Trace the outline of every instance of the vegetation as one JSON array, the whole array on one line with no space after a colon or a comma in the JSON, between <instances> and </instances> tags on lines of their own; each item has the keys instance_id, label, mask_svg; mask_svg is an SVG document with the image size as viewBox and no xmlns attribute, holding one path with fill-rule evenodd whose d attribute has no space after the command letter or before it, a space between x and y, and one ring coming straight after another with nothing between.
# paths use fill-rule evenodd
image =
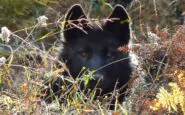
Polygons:
<instances>
[{"instance_id":1,"label":"vegetation","mask_svg":"<svg viewBox=\"0 0 185 115\"><path fill-rule=\"evenodd\" d=\"M87 84L91 77L92 71L89 75L83 74L84 77L76 80L69 76L62 76L66 70L65 64L57 59L57 52L58 48L57 44L60 43L60 30L65 12L75 3L80 3L84 6L89 17L97 19L104 19L111 10L111 6L116 4L117 2L110 0L23 0L0 0L0 25L1 29L0 34L0 93L0 114L72 114L106 114L111 113L116 115L123 114L185 114L185 58L185 2L182 0L134 0L126 7L133 21L132 28L133 45L132 49L125 49L133 51L137 55L140 64L135 71L129 84L128 95L123 103L116 103L115 110L107 110L107 106L112 97L117 97L117 93L113 92L112 96L103 96L94 100L95 91L85 94L84 91L79 90L78 82L84 82ZM61 97L51 97L52 103L45 102L43 98L45 94L43 89L48 87L51 88L53 83L58 76L67 81L62 86ZM126 2L117 1L125 5Z\"/></svg>"}]
</instances>

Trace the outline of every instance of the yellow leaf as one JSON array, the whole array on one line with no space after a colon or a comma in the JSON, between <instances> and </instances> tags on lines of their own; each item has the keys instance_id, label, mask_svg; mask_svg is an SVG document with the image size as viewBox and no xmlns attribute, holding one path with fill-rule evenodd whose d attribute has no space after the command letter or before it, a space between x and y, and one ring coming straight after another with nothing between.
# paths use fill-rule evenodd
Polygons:
<instances>
[{"instance_id":1,"label":"yellow leaf","mask_svg":"<svg viewBox=\"0 0 185 115\"><path fill-rule=\"evenodd\" d=\"M167 109L170 113L172 110L178 112L178 109L177 108L179 104L181 108L185 115L185 108L184 110L185 104L184 106L185 102L184 104L185 100L185 92L178 87L177 83L172 82L168 84L168 85L170 89L170 91L166 90L164 87L160 87L159 92L156 96L158 101L153 105L150 108L154 111L161 109Z\"/></svg>"}]
</instances>

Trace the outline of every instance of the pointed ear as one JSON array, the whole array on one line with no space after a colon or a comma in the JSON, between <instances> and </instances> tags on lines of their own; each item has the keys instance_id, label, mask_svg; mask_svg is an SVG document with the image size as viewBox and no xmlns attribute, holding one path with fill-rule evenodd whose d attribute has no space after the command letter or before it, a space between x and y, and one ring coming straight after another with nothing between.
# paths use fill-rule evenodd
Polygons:
<instances>
[{"instance_id":1,"label":"pointed ear","mask_svg":"<svg viewBox=\"0 0 185 115\"><path fill-rule=\"evenodd\" d=\"M86 16L81 5L80 4L76 4L72 6L68 11L65 17L65 20L77 20L82 18L86 18Z\"/></svg>"},{"instance_id":2,"label":"pointed ear","mask_svg":"<svg viewBox=\"0 0 185 115\"><path fill-rule=\"evenodd\" d=\"M108 21L105 23L104 28L106 30L116 35L118 39L120 39L121 40L123 44L127 45L129 42L131 36L130 35L130 18L126 10L123 6L119 5L116 5L113 10L111 14L108 18Z\"/></svg>"},{"instance_id":3,"label":"pointed ear","mask_svg":"<svg viewBox=\"0 0 185 115\"><path fill-rule=\"evenodd\" d=\"M83 25L84 27L86 23L87 25L87 20L86 20L87 18L83 10L81 5L80 4L76 4L72 6L66 14L65 17L64 22L65 20L63 27L64 33L63 33L65 40L68 40L73 39L78 37L82 34L83 34L85 33L81 30L83 30Z\"/></svg>"}]
</instances>

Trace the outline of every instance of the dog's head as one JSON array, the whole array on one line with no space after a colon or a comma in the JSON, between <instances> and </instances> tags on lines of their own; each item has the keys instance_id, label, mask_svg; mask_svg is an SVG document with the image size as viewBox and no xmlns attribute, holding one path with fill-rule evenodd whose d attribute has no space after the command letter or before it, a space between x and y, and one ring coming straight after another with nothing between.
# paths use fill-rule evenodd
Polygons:
<instances>
[{"instance_id":1,"label":"dog's head","mask_svg":"<svg viewBox=\"0 0 185 115\"><path fill-rule=\"evenodd\" d=\"M69 71L73 77L77 77L82 69L82 67L89 68L85 72L86 75L90 71L94 70L94 74L92 75L93 79L90 81L88 86L94 88L98 80L99 82L98 86L104 90L112 90L117 80L119 80L120 84L125 84L128 80L131 74L132 69L130 65L129 52L127 51L119 50L120 46L128 47L130 39L130 19L125 9L120 5L115 6L112 12L108 18L103 21L102 25L91 25L92 20L87 18L81 6L77 4L73 6L67 13L65 17L63 28L63 34L64 44L63 42L64 47L60 57L68 65Z\"/></svg>"}]
</instances>

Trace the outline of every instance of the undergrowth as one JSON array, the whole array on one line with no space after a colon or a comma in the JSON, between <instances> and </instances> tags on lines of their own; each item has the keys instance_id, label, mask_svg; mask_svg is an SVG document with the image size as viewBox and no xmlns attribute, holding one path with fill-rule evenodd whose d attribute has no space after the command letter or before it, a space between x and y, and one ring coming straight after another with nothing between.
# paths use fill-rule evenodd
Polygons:
<instances>
[{"instance_id":1,"label":"undergrowth","mask_svg":"<svg viewBox=\"0 0 185 115\"><path fill-rule=\"evenodd\" d=\"M45 13L50 17L45 17L43 16L39 18L33 17L35 21L31 19L32 23L27 27L13 31L16 28L11 29L11 25L7 25L9 28L2 27L0 35L0 86L1 90L0 95L0 114L73 114L107 114L112 113L113 115L126 114L185 114L185 70L184 66L185 48L185 25L178 25L181 23L178 19L172 20L166 23L164 22L166 19L163 14L164 10L160 15L161 8L168 3L169 7L173 9L170 5L173 1L163 3L159 1L149 2L149 6L153 5L153 9L150 8L150 14L143 15L143 12L148 9L144 7L148 3L144 0L139 1L135 0L128 9L133 20L133 31L132 35L134 40L133 47L129 50L137 54L140 65L133 74L132 77L131 82L129 82L128 95L123 103L116 102L115 110L107 110L109 102L111 103L112 98L117 98L117 93L115 91L109 95L102 96L96 99L95 96L96 91L91 91L84 93L88 90L80 90L79 83L85 82L86 85L90 79L93 72L88 75L84 74L83 77L75 80L70 76L64 76L64 73L69 71L68 70L64 63L57 59L57 52L58 48L57 44L60 44L60 29L63 23L62 20L64 15L56 11L55 10L60 7L55 4L48 6L47 0L41 1L48 8ZM15 20L19 22L19 17L25 13L26 17L29 13L26 8L23 10L18 8L19 4L15 4L11 3L15 9L12 13L12 16L7 14L10 12L8 8L4 10L4 18L0 18L0 20ZM46 94L43 89L52 88L52 85L59 76L62 80L64 85L61 86L61 94L59 97L54 95L50 89L51 96L47 100L52 102L49 103L43 98ZM108 1L98 3L98 9L94 10L94 16L96 16L98 12L107 6L107 11L110 11ZM66 7L72 3L58 1L54 1L62 6ZM57 12L54 19L50 19L54 14L48 14L49 11L53 11ZM180 4L180 9L184 12L185 10L180 3L176 3L176 5ZM81 1L87 9L89 5L82 1ZM1 1L4 5L2 6L10 7L5 2ZM156 22L160 21L161 18L161 23L151 23L153 19ZM23 1L27 3L31 1ZM14 19L14 15L18 15ZM134 16L138 16L135 19Z\"/></svg>"}]
</instances>

